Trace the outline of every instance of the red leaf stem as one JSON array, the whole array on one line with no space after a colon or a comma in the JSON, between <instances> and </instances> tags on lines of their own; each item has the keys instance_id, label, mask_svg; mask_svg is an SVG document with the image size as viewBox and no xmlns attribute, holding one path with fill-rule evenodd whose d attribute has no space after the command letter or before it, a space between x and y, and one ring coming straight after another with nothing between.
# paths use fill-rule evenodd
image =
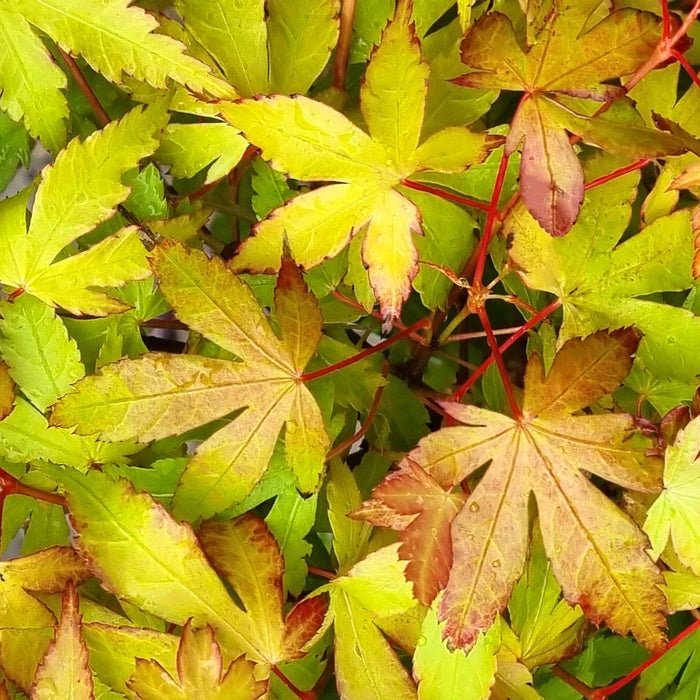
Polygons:
<instances>
[{"instance_id":1,"label":"red leaf stem","mask_svg":"<svg viewBox=\"0 0 700 700\"><path fill-rule=\"evenodd\" d=\"M668 643L664 649L656 653L628 674L621 679L606 687L596 689L592 696L592 700L604 700L619 690L641 674L645 670L674 647L700 627L700 620L696 620Z\"/></svg>"},{"instance_id":2,"label":"red leaf stem","mask_svg":"<svg viewBox=\"0 0 700 700\"><path fill-rule=\"evenodd\" d=\"M651 159L642 159L627 166L620 168L605 175L597 178L589 182L584 185L584 191L606 183L628 173L639 169L651 162Z\"/></svg>"},{"instance_id":3,"label":"red leaf stem","mask_svg":"<svg viewBox=\"0 0 700 700\"><path fill-rule=\"evenodd\" d=\"M42 500L64 507L66 503L64 498L58 494L49 492L42 491L33 487L25 485L13 476L4 470L0 468L0 492L3 498L13 494L23 495Z\"/></svg>"},{"instance_id":4,"label":"red leaf stem","mask_svg":"<svg viewBox=\"0 0 700 700\"><path fill-rule=\"evenodd\" d=\"M274 665L272 668L273 673L280 679L289 690L302 700L317 700L317 695L311 691L303 691L299 689Z\"/></svg>"},{"instance_id":5,"label":"red leaf stem","mask_svg":"<svg viewBox=\"0 0 700 700\"><path fill-rule=\"evenodd\" d=\"M334 580L337 575L332 572L312 566L307 566L308 571L312 574L329 580Z\"/></svg>"},{"instance_id":6,"label":"red leaf stem","mask_svg":"<svg viewBox=\"0 0 700 700\"><path fill-rule=\"evenodd\" d=\"M700 78L692 66L681 52L676 49L671 49L671 55L682 65L686 72L697 86L700 87Z\"/></svg>"},{"instance_id":7,"label":"red leaf stem","mask_svg":"<svg viewBox=\"0 0 700 700\"><path fill-rule=\"evenodd\" d=\"M341 454L364 436L368 431L376 415L380 400L386 385L381 385L375 393L372 404L368 413L367 417L359 430L333 449L327 455L326 462ZM386 378L389 368L389 364L385 362L382 373L383 377Z\"/></svg>"},{"instance_id":8,"label":"red leaf stem","mask_svg":"<svg viewBox=\"0 0 700 700\"><path fill-rule=\"evenodd\" d=\"M503 383L506 394L514 419L518 420L522 417L522 413L514 395L513 388L509 375L495 336L494 336L487 313L483 307L478 307L477 312L486 333L487 341L490 347Z\"/></svg>"},{"instance_id":9,"label":"red leaf stem","mask_svg":"<svg viewBox=\"0 0 700 700\"><path fill-rule=\"evenodd\" d=\"M663 23L663 32L662 34L663 40L668 40L670 36L670 17L668 5L668 0L660 0L661 7L662 11Z\"/></svg>"},{"instance_id":10,"label":"red leaf stem","mask_svg":"<svg viewBox=\"0 0 700 700\"><path fill-rule=\"evenodd\" d=\"M488 204L471 199L448 191L440 188L405 179L400 183L409 188L420 191L429 193L450 201L479 209L488 212L490 207Z\"/></svg>"},{"instance_id":11,"label":"red leaf stem","mask_svg":"<svg viewBox=\"0 0 700 700\"><path fill-rule=\"evenodd\" d=\"M302 381L310 381L346 367L375 353L383 350L387 347L393 344L402 338L416 331L431 324L428 318L424 318L404 329L390 338L362 351L355 355L342 361L315 371L301 375Z\"/></svg>"},{"instance_id":12,"label":"red leaf stem","mask_svg":"<svg viewBox=\"0 0 700 700\"><path fill-rule=\"evenodd\" d=\"M561 300L557 299L550 304L524 324L523 326L498 348L501 353L505 351L534 326L548 316L562 304ZM495 359L493 354L487 359L480 366L452 395L453 400L460 401L475 382L486 370Z\"/></svg>"},{"instance_id":13,"label":"red leaf stem","mask_svg":"<svg viewBox=\"0 0 700 700\"><path fill-rule=\"evenodd\" d=\"M487 217L479 247L474 276L473 284L477 286L481 284L489 245L493 232L495 223L498 219L498 203L505 178L509 157L504 151L499 167L496 178Z\"/></svg>"}]
</instances>

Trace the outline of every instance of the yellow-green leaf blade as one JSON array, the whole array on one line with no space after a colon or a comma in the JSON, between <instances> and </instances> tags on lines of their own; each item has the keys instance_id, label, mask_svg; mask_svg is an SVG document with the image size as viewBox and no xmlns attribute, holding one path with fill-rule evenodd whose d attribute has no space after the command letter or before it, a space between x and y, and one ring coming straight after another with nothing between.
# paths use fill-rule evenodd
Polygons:
<instances>
[{"instance_id":1,"label":"yellow-green leaf blade","mask_svg":"<svg viewBox=\"0 0 700 700\"><path fill-rule=\"evenodd\" d=\"M42 181L38 189L26 242L29 256L24 269L18 271L22 282L26 282L48 265L62 248L114 214L116 206L128 197L129 189L120 182L124 174L138 165L140 159L154 152L157 145L156 136L162 128L167 117L162 106L154 106L146 109L136 108L120 120L91 135L83 143L75 139L42 174Z\"/></svg>"},{"instance_id":2,"label":"yellow-green leaf blade","mask_svg":"<svg viewBox=\"0 0 700 700\"><path fill-rule=\"evenodd\" d=\"M393 190L388 190L378 196L363 242L362 257L369 270L369 280L375 295L379 301L382 315L385 319L398 318L404 301L408 298L411 290L411 283L418 271L418 254L412 238L413 233L422 234L420 211L412 202Z\"/></svg>"},{"instance_id":3,"label":"yellow-green leaf blade","mask_svg":"<svg viewBox=\"0 0 700 700\"><path fill-rule=\"evenodd\" d=\"M54 469L51 474L64 488L73 524L78 534L78 546L104 587L145 611L182 626L191 617L197 625L212 624L231 654L246 653L257 660L261 651L254 646L250 619L234 603L204 555L190 526L175 521L164 508L148 494L135 492L133 486L125 480L116 481L96 470L81 475L71 471Z\"/></svg>"},{"instance_id":4,"label":"yellow-green leaf blade","mask_svg":"<svg viewBox=\"0 0 700 700\"><path fill-rule=\"evenodd\" d=\"M307 92L328 61L331 51L335 47L339 28L338 18L340 6L339 0L298 0L292 4L283 0L268 0L266 7L269 15L267 21L269 64L269 92L289 94L303 94Z\"/></svg>"},{"instance_id":5,"label":"yellow-green leaf blade","mask_svg":"<svg viewBox=\"0 0 700 700\"><path fill-rule=\"evenodd\" d=\"M384 30L380 44L371 57L360 92L361 108L372 138L386 145L391 158L401 170L412 169L409 165L419 141L423 119L428 85L429 67L422 57L420 43L415 32L415 26L411 20L412 4L411 0L402 0L399 4L395 17Z\"/></svg>"},{"instance_id":6,"label":"yellow-green leaf blade","mask_svg":"<svg viewBox=\"0 0 700 700\"><path fill-rule=\"evenodd\" d=\"M160 290L176 312L179 318L191 328L201 333L225 349L247 361L264 363L275 367L280 374L293 373L294 365L285 348L274 334L250 288L228 269L224 262L218 258L209 259L204 253L175 243L163 243L154 250L153 257L154 270L160 281Z\"/></svg>"},{"instance_id":7,"label":"yellow-green leaf blade","mask_svg":"<svg viewBox=\"0 0 700 700\"><path fill-rule=\"evenodd\" d=\"M262 155L275 169L301 180L330 180L344 182L356 180L376 179L377 173L388 170L386 149L339 112L324 104L302 96L290 97L277 95L222 105L221 115L245 135L250 142L262 149Z\"/></svg>"},{"instance_id":8,"label":"yellow-green leaf blade","mask_svg":"<svg viewBox=\"0 0 700 700\"><path fill-rule=\"evenodd\" d=\"M0 353L9 366L10 375L20 386L24 394L42 411L67 392L72 384L83 376L85 371L80 360L80 354L74 340L70 339L65 326L52 309L26 293L15 299L13 303L0 302L0 311L2 318L0 325Z\"/></svg>"},{"instance_id":9,"label":"yellow-green leaf blade","mask_svg":"<svg viewBox=\"0 0 700 700\"><path fill-rule=\"evenodd\" d=\"M94 699L92 674L88 662L88 650L82 635L82 617L78 611L78 597L74 587L70 583L63 595L61 619L56 629L56 634L45 655L41 666L37 669L30 695L32 700L54 700L57 696L69 700L90 700Z\"/></svg>"},{"instance_id":10,"label":"yellow-green leaf blade","mask_svg":"<svg viewBox=\"0 0 700 700\"><path fill-rule=\"evenodd\" d=\"M700 555L698 551L698 543L700 536L700 472L698 461L700 450L700 419L695 418L677 435L676 443L667 448L664 482L664 489L647 513L644 529L650 538L652 546L651 554L654 559L658 558L670 539L673 547L681 562L690 568L696 575L700 575Z\"/></svg>"},{"instance_id":11,"label":"yellow-green leaf blade","mask_svg":"<svg viewBox=\"0 0 700 700\"><path fill-rule=\"evenodd\" d=\"M209 559L235 590L246 610L254 621L257 647L265 652L265 658L273 664L283 660L282 650L284 626L283 618L282 580L284 562L276 541L264 521L249 513L234 520L224 521L208 521L201 526L200 537L203 547Z\"/></svg>"},{"instance_id":12,"label":"yellow-green leaf blade","mask_svg":"<svg viewBox=\"0 0 700 700\"><path fill-rule=\"evenodd\" d=\"M236 271L269 272L279 270L285 237L294 260L305 268L316 266L328 257L334 257L347 245L353 235L365 224L372 214L372 207L377 198L377 187L370 185L357 184L330 185L297 196L284 206L274 210L270 216L255 226L252 235L243 242L236 257L231 264Z\"/></svg>"},{"instance_id":13,"label":"yellow-green leaf blade","mask_svg":"<svg viewBox=\"0 0 700 700\"><path fill-rule=\"evenodd\" d=\"M433 170L441 172L460 172L469 166L483 162L492 150L504 142L502 136L471 132L467 127L450 126L434 134L418 147L414 157L415 170Z\"/></svg>"},{"instance_id":14,"label":"yellow-green leaf blade","mask_svg":"<svg viewBox=\"0 0 700 700\"><path fill-rule=\"evenodd\" d=\"M235 4L224 0L210 0L206 2L199 0L177 0L176 6L184 21L186 27L199 42L209 50L223 70L229 81L246 97L268 92L268 59L267 32L265 20L265 4L259 0L244 0Z\"/></svg>"},{"instance_id":15,"label":"yellow-green leaf blade","mask_svg":"<svg viewBox=\"0 0 700 700\"><path fill-rule=\"evenodd\" d=\"M22 11L27 20L42 30L69 52L82 55L89 64L109 80L119 84L125 75L132 76L158 88L167 88L169 78L199 92L208 92L217 98L234 97L234 90L223 81L213 76L209 68L186 53L184 45L168 36L153 32L159 26L154 17L136 6L129 6L125 0L113 0L97 3L88 0L23 0Z\"/></svg>"},{"instance_id":16,"label":"yellow-green leaf blade","mask_svg":"<svg viewBox=\"0 0 700 700\"><path fill-rule=\"evenodd\" d=\"M289 381L261 376L256 385L252 384L237 400L249 406L244 412L199 446L196 453L189 462L182 476L173 500L173 508L177 516L193 520L210 517L245 498L263 475L273 454L274 448L285 420L289 414L293 399L293 384ZM253 374L258 378L261 374L254 369Z\"/></svg>"},{"instance_id":17,"label":"yellow-green leaf blade","mask_svg":"<svg viewBox=\"0 0 700 700\"><path fill-rule=\"evenodd\" d=\"M0 11L0 107L15 121L22 119L31 135L40 138L46 149L55 154L66 142L66 126L64 121L69 116L66 99L61 90L67 86L67 78L53 61L48 51L23 17L18 8L4 2Z\"/></svg>"},{"instance_id":18,"label":"yellow-green leaf blade","mask_svg":"<svg viewBox=\"0 0 700 700\"><path fill-rule=\"evenodd\" d=\"M119 313L129 308L126 304L92 288L122 286L130 281L145 279L151 275L151 269L148 263L145 250L135 227L128 227L104 239L87 250L59 261L37 272L25 283L25 290L53 306L59 306L77 315L88 314L94 316L104 316L110 313Z\"/></svg>"},{"instance_id":19,"label":"yellow-green leaf blade","mask_svg":"<svg viewBox=\"0 0 700 700\"><path fill-rule=\"evenodd\" d=\"M294 369L302 371L316 352L322 335L323 319L318 302L313 293L309 291L300 271L292 260L286 259L282 261L275 291L275 306L281 340L293 362Z\"/></svg>"},{"instance_id":20,"label":"yellow-green leaf blade","mask_svg":"<svg viewBox=\"0 0 700 700\"><path fill-rule=\"evenodd\" d=\"M98 433L104 440L137 439L141 441L148 441L183 432L221 417L246 403L249 395L265 382L265 377L259 379L247 372L243 365L226 360L193 356L183 356L154 353L135 360L126 360L104 367L98 374L86 377L77 384L74 392L65 396L54 408L51 419L52 425L77 426L81 434Z\"/></svg>"}]
</instances>

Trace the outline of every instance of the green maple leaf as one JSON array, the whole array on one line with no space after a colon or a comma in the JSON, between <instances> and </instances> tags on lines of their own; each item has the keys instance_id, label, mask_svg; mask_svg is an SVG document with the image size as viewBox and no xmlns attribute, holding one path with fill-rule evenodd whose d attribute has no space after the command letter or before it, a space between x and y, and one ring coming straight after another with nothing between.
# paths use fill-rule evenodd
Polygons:
<instances>
[{"instance_id":1,"label":"green maple leaf","mask_svg":"<svg viewBox=\"0 0 700 700\"><path fill-rule=\"evenodd\" d=\"M276 337L250 289L220 261L176 244L163 244L154 250L154 269L160 281L160 290L184 322L243 362L189 355L153 354L103 367L97 375L84 378L53 410L52 423L77 427L81 433L99 433L102 439L147 441L185 432L242 408L247 409L201 445L187 466L173 501L175 513L193 518L207 517L243 499L263 475L283 425L285 453L303 491L313 491L319 482L329 441L320 410L301 377L305 366L314 354L321 336L322 320L315 297L308 291L295 265L287 260L280 273L274 298L281 338Z\"/></svg>"},{"instance_id":2,"label":"green maple leaf","mask_svg":"<svg viewBox=\"0 0 700 700\"><path fill-rule=\"evenodd\" d=\"M559 236L567 233L577 218L584 194L584 177L582 168L570 142L567 131L581 136L585 141L622 157L633 159L679 154L687 150L676 136L632 123L616 123L605 118L587 116L584 104L567 99L571 97L604 102L623 95L625 90L606 81L632 73L650 57L661 38L661 20L653 14L631 9L616 10L606 16L592 13L601 4L594 0L567 3L555 0L539 15L540 3L528 3L528 43L521 47L509 18L494 11L481 17L468 32L462 44L462 61L475 70L457 79L458 84L474 88L522 91L527 93L514 118L506 145L506 154L513 153L523 142L520 176L523 201L535 219L552 235Z\"/></svg>"},{"instance_id":3,"label":"green maple leaf","mask_svg":"<svg viewBox=\"0 0 700 700\"><path fill-rule=\"evenodd\" d=\"M522 206L516 206L504 223L504 232L510 244L509 254L527 287L552 292L562 300L564 319L558 338L559 347L572 337L584 337L597 330L634 326L644 334L638 354L645 367L655 376L684 383L694 390L700 365L697 349L700 344L700 320L689 310L641 298L656 292L690 289L695 283L692 273L695 250L690 211L682 210L658 219L635 235L619 243L631 217L631 204L636 194L637 175L629 174L589 191L576 224L565 238L552 240ZM589 167L592 172L603 172L604 160L598 160Z\"/></svg>"},{"instance_id":4,"label":"green maple leaf","mask_svg":"<svg viewBox=\"0 0 700 700\"><path fill-rule=\"evenodd\" d=\"M11 302L0 302L0 353L8 365L10 375L36 407L43 411L69 390L70 386L85 375L77 345L68 336L67 330L53 309L32 296L24 294Z\"/></svg>"},{"instance_id":5,"label":"green maple leaf","mask_svg":"<svg viewBox=\"0 0 700 700\"><path fill-rule=\"evenodd\" d=\"M299 0L292 5L282 0L244 0L234 5L221 0L203 3L196 0L176 0L175 5L182 18L186 29L199 44L209 52L228 80L244 96L273 93L306 93L323 69L337 40L339 7L339 0Z\"/></svg>"},{"instance_id":6,"label":"green maple leaf","mask_svg":"<svg viewBox=\"0 0 700 700\"><path fill-rule=\"evenodd\" d=\"M156 661L137 658L135 671L127 686L139 700L188 700L195 698L210 700L225 700L229 697L244 700L256 700L267 691L267 683L253 678L254 664L242 657L232 662L223 674L223 662L220 648L215 638L213 629L208 625L201 629L194 630L189 620L184 626L177 657L177 681Z\"/></svg>"},{"instance_id":7,"label":"green maple leaf","mask_svg":"<svg viewBox=\"0 0 700 700\"><path fill-rule=\"evenodd\" d=\"M26 0L19 6L3 1L0 5L0 58L0 107L14 120L23 119L29 133L40 138L47 149L56 154L65 143L68 106L63 90L67 85L66 78L39 37L37 30L46 34L67 52L83 56L90 66L114 83L121 84L124 76L132 76L157 88L165 88L172 79L198 92L207 92L216 97L231 97L236 93L224 81L214 76L206 65L185 53L185 45L168 36L154 33L159 24L153 16L123 0L69 0L65 2L50 0Z\"/></svg>"},{"instance_id":8,"label":"green maple leaf","mask_svg":"<svg viewBox=\"0 0 700 700\"><path fill-rule=\"evenodd\" d=\"M500 137L472 133L465 127L448 127L419 144L425 108L429 69L410 21L411 2L402 2L369 63L359 98L369 135L329 106L307 98L275 96L221 106L221 114L259 148L275 168L299 180L335 182L298 196L254 227L254 235L245 241L233 263L235 270L273 271L279 268L285 237L295 260L307 269L340 252L356 234L363 230L362 255L369 272L369 281L386 320L397 317L418 271L418 256L411 233L421 234L421 216L418 208L394 188L405 178L419 170L459 171L481 161L501 141Z\"/></svg>"},{"instance_id":9,"label":"green maple leaf","mask_svg":"<svg viewBox=\"0 0 700 700\"><path fill-rule=\"evenodd\" d=\"M557 355L546 379L540 357L533 354L526 369L523 417L517 420L473 406L443 402L444 409L463 426L442 429L423 439L408 457L422 466L443 488L452 488L490 460L490 465L451 524L453 563L440 606L440 618L446 622L445 635L457 647L470 647L504 607L513 587L523 570L528 546L528 503L530 492L535 495L546 554L567 601L580 604L594 623L605 621L612 630L623 634L630 631L644 644L657 648L662 642L664 598L656 587L662 576L645 552L646 538L633 521L598 491L580 471L582 467L598 476L641 492L659 489L658 466L631 437L635 425L628 414L577 415L582 410L617 388L632 366L631 355L639 341L629 329L608 335L601 332L584 341L570 340Z\"/></svg>"},{"instance_id":10,"label":"green maple leaf","mask_svg":"<svg viewBox=\"0 0 700 700\"><path fill-rule=\"evenodd\" d=\"M29 592L53 593L62 591L69 582L79 584L89 577L89 572L78 554L71 547L52 547L21 558L0 563L0 615L2 622L0 629L0 665L6 677L28 694L34 678L36 669L52 639L56 620L50 609Z\"/></svg>"},{"instance_id":11,"label":"green maple leaf","mask_svg":"<svg viewBox=\"0 0 700 700\"><path fill-rule=\"evenodd\" d=\"M153 153L158 143L155 139L167 119L163 105L146 108L136 108L120 120L91 135L82 143L76 139L42 173L28 229L26 222L26 206L34 188L28 188L0 204L0 243L7 251L0 259L0 282L12 288L23 290L53 306L60 306L76 314L104 315L125 310L126 305L92 288L123 285L129 280L142 279L151 274L136 227L126 227L83 252L54 261L64 248L114 214L116 206L128 197L130 189L122 184L123 175L138 165L139 160Z\"/></svg>"},{"instance_id":12,"label":"green maple leaf","mask_svg":"<svg viewBox=\"0 0 700 700\"><path fill-rule=\"evenodd\" d=\"M698 458L700 451L700 419L695 417L677 437L676 443L667 448L664 475L664 490L649 509L644 525L644 530L649 536L652 546L651 554L655 559L659 557L670 538L674 550L683 564L691 569L696 575L700 575L700 552L698 552L698 539L700 535L700 507L698 503L700 496L700 474Z\"/></svg>"},{"instance_id":13,"label":"green maple leaf","mask_svg":"<svg viewBox=\"0 0 700 700\"><path fill-rule=\"evenodd\" d=\"M209 560L235 590L251 620L257 646L264 651L264 658L272 664L303 657L306 645L316 636L323 623L328 606L326 596L318 595L301 600L285 617L282 578L284 570L284 561L279 546L264 521L249 513L233 520L223 522L207 521L203 525L199 534L203 548Z\"/></svg>"},{"instance_id":14,"label":"green maple leaf","mask_svg":"<svg viewBox=\"0 0 700 700\"><path fill-rule=\"evenodd\" d=\"M382 700L389 697L403 700L417 698L415 685L382 633L391 617L416 609L416 602L404 577L403 564L398 560L397 546L393 545L372 553L348 571L347 575L336 579L330 586L330 613L333 617L336 679L340 695L343 700Z\"/></svg>"},{"instance_id":15,"label":"green maple leaf","mask_svg":"<svg viewBox=\"0 0 700 700\"><path fill-rule=\"evenodd\" d=\"M82 617L78 611L78 595L70 582L63 595L60 621L56 626L55 636L48 648L40 665L37 669L30 693L33 700L52 700L58 697L65 697L74 700L94 700L92 671L89 666L88 650L82 635Z\"/></svg>"}]
</instances>

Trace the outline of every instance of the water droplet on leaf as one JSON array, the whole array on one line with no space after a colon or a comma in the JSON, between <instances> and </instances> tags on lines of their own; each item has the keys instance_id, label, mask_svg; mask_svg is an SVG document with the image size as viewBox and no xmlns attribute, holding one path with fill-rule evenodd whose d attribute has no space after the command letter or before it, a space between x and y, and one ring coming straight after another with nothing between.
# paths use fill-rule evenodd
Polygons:
<instances>
[{"instance_id":1,"label":"water droplet on leaf","mask_svg":"<svg viewBox=\"0 0 700 700\"><path fill-rule=\"evenodd\" d=\"M475 513L479 511L480 507L478 503L476 502L472 502L469 507L470 511Z\"/></svg>"}]
</instances>

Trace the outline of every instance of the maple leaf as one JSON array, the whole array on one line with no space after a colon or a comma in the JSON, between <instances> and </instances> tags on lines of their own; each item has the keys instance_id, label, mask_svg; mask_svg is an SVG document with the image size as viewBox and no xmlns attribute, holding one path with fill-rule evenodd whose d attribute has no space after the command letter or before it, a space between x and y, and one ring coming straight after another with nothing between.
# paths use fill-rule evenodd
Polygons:
<instances>
[{"instance_id":1,"label":"maple leaf","mask_svg":"<svg viewBox=\"0 0 700 700\"><path fill-rule=\"evenodd\" d=\"M687 309L661 304L643 297L657 292L692 288L695 283L692 272L695 250L690 211L682 210L657 219L636 234L619 243L631 218L631 204L636 194L637 174L628 174L589 191L576 224L565 238L552 240L522 205L516 205L504 222L503 231L510 245L509 254L527 287L552 292L561 299L564 317L557 341L559 346L572 337L584 337L597 330L634 326L644 334L637 355L648 371L658 377L673 379L686 385L689 399L695 390L700 364L697 348L700 343L700 319ZM592 175L609 171L605 159L597 159L586 166Z\"/></svg>"},{"instance_id":2,"label":"maple leaf","mask_svg":"<svg viewBox=\"0 0 700 700\"><path fill-rule=\"evenodd\" d=\"M120 120L91 135L82 143L76 138L42 173L42 180L37 190L29 228L26 223L27 203L34 189L28 188L0 203L0 242L10 253L0 257L0 281L10 287L23 290L53 306L61 306L74 314L102 315L127 309L126 305L92 288L123 285L129 280L142 279L151 274L136 227L127 227L101 241L87 250L53 262L65 247L115 213L117 205L126 199L130 191L121 181L124 174L137 166L140 159L153 153L157 145L156 137L167 120L164 104L144 109L137 107Z\"/></svg>"},{"instance_id":3,"label":"maple leaf","mask_svg":"<svg viewBox=\"0 0 700 700\"><path fill-rule=\"evenodd\" d=\"M520 179L523 201L532 215L548 233L557 237L567 233L577 218L584 194L583 170L566 132L578 134L587 142L621 156L634 159L678 154L687 150L679 139L670 134L629 123L618 124L605 118L579 113L567 96L605 102L624 95L624 89L606 82L632 73L650 57L661 37L661 20L653 14L631 9L618 9L604 17L591 15L599 4L595 0L567 3L556 0L545 14L546 22L537 16L538 3L528 4L528 45L521 47L510 20L503 14L492 12L481 17L469 30L462 44L462 61L475 70L455 80L458 84L474 88L522 91L526 94L513 120L506 144L505 154L511 154L522 144Z\"/></svg>"},{"instance_id":4,"label":"maple leaf","mask_svg":"<svg viewBox=\"0 0 700 700\"><path fill-rule=\"evenodd\" d=\"M166 88L169 80L174 80L198 92L207 92L216 97L231 97L236 94L229 85L214 76L206 65L185 53L185 46L171 37L154 33L159 24L152 15L124 0L108 0L102 3L91 0L70 0L58 3L51 0L25 0L19 7L4 2L0 10L0 86L1 91L0 106L14 120L23 119L30 135L40 137L45 147L55 155L66 142L66 120L69 115L67 100L62 91L67 85L67 79L39 37L37 30L46 34L67 52L83 56L90 66L115 83L121 83L124 75L133 76L158 88Z\"/></svg>"},{"instance_id":5,"label":"maple leaf","mask_svg":"<svg viewBox=\"0 0 700 700\"><path fill-rule=\"evenodd\" d=\"M246 514L230 521L207 521L201 526L200 537L204 551L211 562L235 590L250 617L255 641L269 663L273 664L303 657L303 649L315 636L321 627L328 607L327 597L320 595L306 598L293 607L285 617L283 613L284 602L282 580L284 561L277 542L264 521L250 514Z\"/></svg>"},{"instance_id":6,"label":"maple leaf","mask_svg":"<svg viewBox=\"0 0 700 700\"><path fill-rule=\"evenodd\" d=\"M471 647L480 631L487 629L504 606L523 569L527 551L529 493L534 493L545 547L554 574L570 604L579 603L595 624L604 621L617 633L631 632L647 647L661 646L664 598L656 587L662 577L644 550L647 540L631 519L599 492L582 473L581 469L634 490L651 492L659 488L658 465L630 437L634 429L634 419L626 414L574 415L617 388L630 369L638 338L630 329L609 334L598 333L585 340L570 340L559 352L546 379L541 358L533 353L526 370L523 417L517 420L473 406L443 402L443 408L463 426L445 428L421 440L409 458L422 466L443 488L452 488L490 460L489 467L452 523L453 564L440 607L440 618L446 622L445 635L456 647Z\"/></svg>"},{"instance_id":7,"label":"maple leaf","mask_svg":"<svg viewBox=\"0 0 700 700\"><path fill-rule=\"evenodd\" d=\"M441 589L446 586L452 564L452 544L450 536L450 524L466 500L466 495L458 491L451 493L447 491L413 460L405 459L401 468L388 476L372 493L372 498L350 514L355 518L360 518L378 526L391 527L401 531L399 554L402 560L407 561L406 578L413 583L414 596L425 605L429 605Z\"/></svg>"},{"instance_id":8,"label":"maple leaf","mask_svg":"<svg viewBox=\"0 0 700 700\"><path fill-rule=\"evenodd\" d=\"M205 3L194 0L176 0L175 5L188 31L211 55L232 85L246 98L257 94L278 93L287 94L307 92L326 64L337 39L339 23L339 0L300 0L292 5L280 0L246 0L234 6L221 0Z\"/></svg>"},{"instance_id":9,"label":"maple leaf","mask_svg":"<svg viewBox=\"0 0 700 700\"><path fill-rule=\"evenodd\" d=\"M50 609L29 592L53 593L62 591L69 582L79 584L89 577L89 572L77 553L71 547L52 547L21 558L0 562L0 618L2 622L0 629L0 665L6 677L28 694L33 681L36 669L52 639L56 620Z\"/></svg>"},{"instance_id":10,"label":"maple leaf","mask_svg":"<svg viewBox=\"0 0 700 700\"><path fill-rule=\"evenodd\" d=\"M695 418L678 434L675 444L668 447L666 451L666 462L664 472L664 489L649 509L643 528L652 542L651 556L655 559L659 558L670 538L674 550L683 564L691 569L696 575L700 575L700 554L698 550L700 511L698 504L700 489L700 418Z\"/></svg>"},{"instance_id":11,"label":"maple leaf","mask_svg":"<svg viewBox=\"0 0 700 700\"><path fill-rule=\"evenodd\" d=\"M129 689L141 700L189 700L193 698L204 700L225 700L229 697L244 700L256 700L267 691L267 682L255 680L253 673L255 664L241 657L233 661L223 675L223 662L220 648L215 638L213 629L209 626L196 630L192 627L192 623L189 619L183 629L177 657L178 679L174 680L158 662L153 660L137 659L134 674L128 683Z\"/></svg>"},{"instance_id":12,"label":"maple leaf","mask_svg":"<svg viewBox=\"0 0 700 700\"><path fill-rule=\"evenodd\" d=\"M78 611L78 596L73 584L69 582L62 599L61 620L56 626L56 633L45 654L41 665L37 668L30 694L31 700L52 700L58 697L72 698L70 700L94 700L92 674L88 662L88 650L82 635L82 617Z\"/></svg>"},{"instance_id":13,"label":"maple leaf","mask_svg":"<svg viewBox=\"0 0 700 700\"><path fill-rule=\"evenodd\" d=\"M400 3L393 21L385 29L381 43L372 56L360 93L361 110L370 134L327 105L304 97L275 96L221 105L221 115L263 151L262 155L277 169L298 180L334 182L296 197L254 227L253 235L243 243L233 263L234 269L267 272L279 269L285 237L295 260L307 269L340 252L363 229L362 255L369 272L369 279L385 320L397 318L418 271L417 254L411 233L422 234L420 210L394 188L412 173L421 170L460 171L485 159L491 149L503 142L501 137L470 132L466 127L448 127L419 144L424 114L429 72L411 21L411 1ZM451 144L446 155L444 145Z\"/></svg>"},{"instance_id":14,"label":"maple leaf","mask_svg":"<svg viewBox=\"0 0 700 700\"><path fill-rule=\"evenodd\" d=\"M314 491L319 481L329 441L320 410L301 377L304 368L315 351L321 336L322 319L314 296L308 291L295 264L286 260L279 275L275 296L281 339L276 337L250 289L218 259L208 259L204 253L166 242L155 248L153 264L163 294L183 322L243 361L155 353L103 367L97 375L86 377L54 407L51 423L77 427L80 433L99 433L102 439L147 441L185 432L240 409L247 410L200 445L183 474L173 502L176 515L194 518L211 516L245 497L264 473L283 425L286 456L303 491Z\"/></svg>"},{"instance_id":15,"label":"maple leaf","mask_svg":"<svg viewBox=\"0 0 700 700\"><path fill-rule=\"evenodd\" d=\"M415 685L382 633L393 615L405 615L418 607L403 573L405 565L398 560L397 545L392 545L372 553L348 571L347 576L339 577L329 586L331 602L330 608L335 630L335 666L338 689L342 700L381 700L388 697L404 700L417 698Z\"/></svg>"}]
</instances>

